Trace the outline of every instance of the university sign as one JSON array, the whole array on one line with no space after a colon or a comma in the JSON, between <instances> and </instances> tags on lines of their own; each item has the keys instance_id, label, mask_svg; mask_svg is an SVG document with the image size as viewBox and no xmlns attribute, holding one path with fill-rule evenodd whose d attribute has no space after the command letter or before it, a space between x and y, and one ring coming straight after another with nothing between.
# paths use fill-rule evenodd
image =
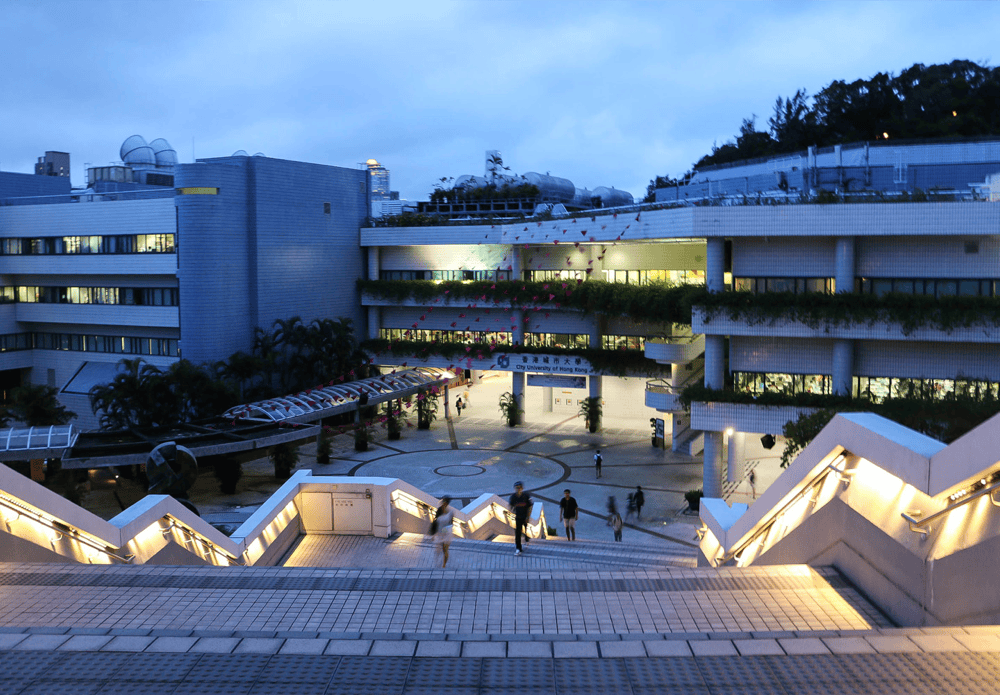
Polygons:
<instances>
[{"instance_id":1,"label":"university sign","mask_svg":"<svg viewBox=\"0 0 1000 695\"><path fill-rule=\"evenodd\" d=\"M495 353L494 357L496 361L496 370L550 374L588 375L592 373L592 367L588 360L578 357L562 355L528 354L522 353Z\"/></svg>"}]
</instances>

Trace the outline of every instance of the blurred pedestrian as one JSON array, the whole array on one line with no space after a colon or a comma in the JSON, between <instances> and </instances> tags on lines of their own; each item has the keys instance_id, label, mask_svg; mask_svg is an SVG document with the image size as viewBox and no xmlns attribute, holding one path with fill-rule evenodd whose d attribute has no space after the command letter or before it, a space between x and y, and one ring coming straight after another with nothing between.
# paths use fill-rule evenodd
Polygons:
<instances>
[{"instance_id":1,"label":"blurred pedestrian","mask_svg":"<svg viewBox=\"0 0 1000 695\"><path fill-rule=\"evenodd\" d=\"M628 493L626 500L626 514L625 519L630 520L636 513L636 505L633 493Z\"/></svg>"},{"instance_id":2,"label":"blurred pedestrian","mask_svg":"<svg viewBox=\"0 0 1000 695\"><path fill-rule=\"evenodd\" d=\"M616 509L610 516L608 523L613 529L615 541L622 541L622 535L623 521Z\"/></svg>"},{"instance_id":3,"label":"blurred pedestrian","mask_svg":"<svg viewBox=\"0 0 1000 695\"><path fill-rule=\"evenodd\" d=\"M457 414L460 418L463 405L463 401L461 397L461 396L456 400L456 406Z\"/></svg>"},{"instance_id":4,"label":"blurred pedestrian","mask_svg":"<svg viewBox=\"0 0 1000 695\"><path fill-rule=\"evenodd\" d=\"M454 513L449 504L451 500L447 495L441 498L432 527L434 527L433 539L435 544L443 558L442 568L446 567L449 556L449 548L454 536L453 531Z\"/></svg>"},{"instance_id":5,"label":"blurred pedestrian","mask_svg":"<svg viewBox=\"0 0 1000 695\"><path fill-rule=\"evenodd\" d=\"M642 490L641 486L637 485L636 491L633 496L636 508L636 512L637 518L641 518L641 511L644 504L644 494Z\"/></svg>"}]
</instances>

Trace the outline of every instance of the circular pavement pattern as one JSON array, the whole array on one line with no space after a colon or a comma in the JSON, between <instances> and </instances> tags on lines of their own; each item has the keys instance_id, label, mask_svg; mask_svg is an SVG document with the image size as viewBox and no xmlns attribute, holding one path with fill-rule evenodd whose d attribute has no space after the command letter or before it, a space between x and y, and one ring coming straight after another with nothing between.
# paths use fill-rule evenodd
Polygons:
<instances>
[{"instance_id":1,"label":"circular pavement pattern","mask_svg":"<svg viewBox=\"0 0 1000 695\"><path fill-rule=\"evenodd\" d=\"M491 450L463 449L461 450L437 450L391 455L357 466L350 474L360 477L380 477L399 478L432 495L439 497L446 494L452 497L473 498L485 493L494 493L505 497L513 492L513 483L520 479L528 491L559 483L568 476L570 470L554 460L519 453Z\"/></svg>"}]
</instances>

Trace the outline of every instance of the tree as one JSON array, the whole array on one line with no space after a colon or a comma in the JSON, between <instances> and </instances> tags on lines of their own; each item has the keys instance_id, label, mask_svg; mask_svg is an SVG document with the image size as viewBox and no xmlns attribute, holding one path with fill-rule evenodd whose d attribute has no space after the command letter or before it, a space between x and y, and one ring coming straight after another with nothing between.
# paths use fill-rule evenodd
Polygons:
<instances>
[{"instance_id":1,"label":"tree","mask_svg":"<svg viewBox=\"0 0 1000 695\"><path fill-rule=\"evenodd\" d=\"M45 385L23 385L11 390L11 403L8 407L8 412L10 416L30 427L40 427L66 424L71 420L76 417L76 413L67 410L65 406L59 402L56 388Z\"/></svg>"}]
</instances>

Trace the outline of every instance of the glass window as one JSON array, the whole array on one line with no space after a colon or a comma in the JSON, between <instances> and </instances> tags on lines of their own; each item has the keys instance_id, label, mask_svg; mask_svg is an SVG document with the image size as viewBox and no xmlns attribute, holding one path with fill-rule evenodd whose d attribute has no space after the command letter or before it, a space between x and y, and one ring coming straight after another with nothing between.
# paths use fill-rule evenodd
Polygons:
<instances>
[{"instance_id":1,"label":"glass window","mask_svg":"<svg viewBox=\"0 0 1000 695\"><path fill-rule=\"evenodd\" d=\"M936 296L940 297L947 296L953 296L957 294L957 282L953 280L937 280L937 291Z\"/></svg>"},{"instance_id":2,"label":"glass window","mask_svg":"<svg viewBox=\"0 0 1000 695\"><path fill-rule=\"evenodd\" d=\"M893 284L893 280L879 279L872 280L872 293L877 296L880 297L892 292Z\"/></svg>"},{"instance_id":3,"label":"glass window","mask_svg":"<svg viewBox=\"0 0 1000 695\"><path fill-rule=\"evenodd\" d=\"M958 287L958 294L962 296L978 296L980 293L979 280L960 280Z\"/></svg>"},{"instance_id":4,"label":"glass window","mask_svg":"<svg viewBox=\"0 0 1000 695\"><path fill-rule=\"evenodd\" d=\"M894 291L898 293L909 294L914 294L914 284L913 280L896 280L894 283Z\"/></svg>"}]
</instances>

